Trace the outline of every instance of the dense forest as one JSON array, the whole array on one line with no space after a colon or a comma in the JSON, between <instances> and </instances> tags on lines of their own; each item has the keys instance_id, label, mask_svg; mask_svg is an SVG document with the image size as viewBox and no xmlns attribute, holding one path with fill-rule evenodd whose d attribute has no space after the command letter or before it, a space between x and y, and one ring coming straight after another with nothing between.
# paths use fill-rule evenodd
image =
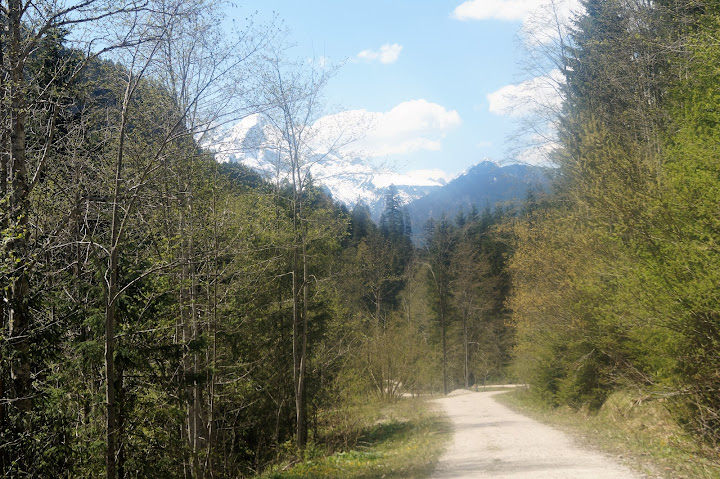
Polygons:
<instances>
[{"instance_id":1,"label":"dense forest","mask_svg":"<svg viewBox=\"0 0 720 479\"><path fill-rule=\"evenodd\" d=\"M231 34L222 30L222 5L202 0L84 1L67 6L50 0L31 3L2 1L0 41L0 472L5 477L248 477L266 468L282 454L293 454L316 442L339 450L353 438L333 436L333 425L351 421L353 404L396 400L404 393L439 393L498 380L517 379L550 404L597 408L614 389L633 388L666 403L683 425L714 445L720 441L720 323L717 294L720 164L717 159L720 7L706 0L588 0L551 57L565 77L550 192L532 194L514 203L429 220L421 232L411 232L409 215L392 186L386 194L384 212L376 225L365 205L339 205L312 181L311 166L330 157L318 154L313 122L323 114L323 88L333 73L287 57L279 27L253 24ZM219 164L207 145L214 128L259 113L277 130L275 177L263 177L238 164ZM346 141L340 134L329 147Z\"/></svg>"},{"instance_id":2,"label":"dense forest","mask_svg":"<svg viewBox=\"0 0 720 479\"><path fill-rule=\"evenodd\" d=\"M553 193L539 200L514 227L516 248L509 264L514 289L508 304L517 330L514 367L518 377L531 384L534 392L553 404L598 408L612 391L624 388L640 391L644 400L662 400L684 426L717 446L720 436L720 327L718 259L720 160L718 156L719 57L720 7L717 2L697 0L585 0L585 13L577 17L567 36L559 40L554 60L565 76L563 108L556 120L559 146L554 155L556 166Z\"/></svg>"},{"instance_id":3,"label":"dense forest","mask_svg":"<svg viewBox=\"0 0 720 479\"><path fill-rule=\"evenodd\" d=\"M322 89L330 74L304 62L286 59L279 29L272 25L250 26L232 36L221 30L221 6L199 0L118 3L91 0L64 7L53 2L26 3L3 2L0 64L3 127L0 154L0 286L0 474L4 477L244 477L262 470L282 454L292 454L315 442L340 447L349 439L325 434L328 423L352 420L348 407L370 401L392 401L404 393L439 392L499 376L509 357L504 257L508 244L489 234L509 211L474 211L428 225L425 249L411 244L408 217L394 188L389 189L381 221L376 226L363 204L347 211L313 184L310 167L319 160L312 123L322 111ZM273 178L262 177L239 165L219 164L205 146L215 127L258 113L274 126L277 173Z\"/></svg>"}]
</instances>

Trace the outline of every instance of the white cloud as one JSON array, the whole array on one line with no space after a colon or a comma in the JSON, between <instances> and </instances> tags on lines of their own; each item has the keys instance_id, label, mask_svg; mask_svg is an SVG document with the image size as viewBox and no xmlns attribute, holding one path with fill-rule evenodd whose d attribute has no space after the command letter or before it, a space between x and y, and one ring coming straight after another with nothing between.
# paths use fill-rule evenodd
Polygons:
<instances>
[{"instance_id":1,"label":"white cloud","mask_svg":"<svg viewBox=\"0 0 720 479\"><path fill-rule=\"evenodd\" d=\"M541 138L533 138L537 143L524 149L517 154L516 159L519 163L550 167L554 165L553 155L560 146L558 142Z\"/></svg>"},{"instance_id":2,"label":"white cloud","mask_svg":"<svg viewBox=\"0 0 720 479\"><path fill-rule=\"evenodd\" d=\"M515 85L507 85L487 95L489 106L489 111L496 114L514 117L521 117L530 115L539 111L559 108L562 102L560 87L565 80L560 70L555 69L547 75L536 77Z\"/></svg>"},{"instance_id":3,"label":"white cloud","mask_svg":"<svg viewBox=\"0 0 720 479\"><path fill-rule=\"evenodd\" d=\"M359 146L369 152L373 156L383 156L395 154L405 154L417 151L426 150L436 151L441 150L441 141L448 131L460 125L461 121L459 114L453 110L449 110L441 105L422 99L403 102L387 112L379 112L370 113L373 125L361 141Z\"/></svg>"},{"instance_id":4,"label":"white cloud","mask_svg":"<svg viewBox=\"0 0 720 479\"><path fill-rule=\"evenodd\" d=\"M365 110L352 110L324 117L313 126L323 138L337 138L342 133L347 138L356 138L357 140L343 147L344 153L355 156L376 157L384 157L390 155L400 155L424 150L437 151L442 149L442 141L447 132L461 124L461 119L456 110L447 110L444 106L421 99L402 102L387 112L369 112Z\"/></svg>"},{"instance_id":5,"label":"white cloud","mask_svg":"<svg viewBox=\"0 0 720 479\"><path fill-rule=\"evenodd\" d=\"M534 44L545 44L554 40L561 33L565 35L573 15L583 10L579 0L468 0L455 8L451 16L456 19L465 21L472 20L495 20L512 21L519 20L523 22L523 35L527 43Z\"/></svg>"},{"instance_id":6,"label":"white cloud","mask_svg":"<svg viewBox=\"0 0 720 479\"><path fill-rule=\"evenodd\" d=\"M366 49L358 53L357 58L361 60L370 61L379 61L384 64L391 64L398 60L400 54L404 46L396 43L390 44L389 43L381 46L379 50Z\"/></svg>"},{"instance_id":7,"label":"white cloud","mask_svg":"<svg viewBox=\"0 0 720 479\"><path fill-rule=\"evenodd\" d=\"M552 156L558 146L557 139L557 115L562 105L562 88L564 81L564 76L560 70L554 69L547 75L535 77L515 85L508 85L488 95L489 111L496 114L509 116L518 119L521 126L519 132L520 144L526 145L514 153L515 160L521 163L548 166L552 164Z\"/></svg>"},{"instance_id":8,"label":"white cloud","mask_svg":"<svg viewBox=\"0 0 720 479\"><path fill-rule=\"evenodd\" d=\"M483 20L488 19L511 20L523 20L541 5L546 0L469 0L456 7L453 13L453 17L460 20Z\"/></svg>"},{"instance_id":9,"label":"white cloud","mask_svg":"<svg viewBox=\"0 0 720 479\"><path fill-rule=\"evenodd\" d=\"M584 8L579 0L553 0L552 3L547 0L543 0L539 6L523 19L523 24L522 35L526 44L533 45L539 45L552 43L561 37L567 37L570 33L572 29L572 20L576 14L582 12Z\"/></svg>"}]
</instances>

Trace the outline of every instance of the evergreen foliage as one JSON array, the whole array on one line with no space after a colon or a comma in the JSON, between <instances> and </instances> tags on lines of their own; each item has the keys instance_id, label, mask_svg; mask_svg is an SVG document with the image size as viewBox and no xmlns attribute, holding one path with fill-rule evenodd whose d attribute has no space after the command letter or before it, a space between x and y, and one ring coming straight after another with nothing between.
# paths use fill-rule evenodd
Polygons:
<instances>
[{"instance_id":1,"label":"evergreen foliage","mask_svg":"<svg viewBox=\"0 0 720 479\"><path fill-rule=\"evenodd\" d=\"M539 200L513 228L518 241L510 266L514 288L509 302L517 332L515 370L547 402L598 409L611 392L624 387L641 388L650 397L666 401L681 422L716 445L719 439L717 389L717 297L711 291L717 283L715 258L717 189L716 129L717 95L711 84L716 81L717 47L711 39L718 35L717 9L712 2L586 0L562 60L566 75L564 109L559 121L561 146L557 153L558 173L552 194Z\"/></svg>"},{"instance_id":2,"label":"evergreen foliage","mask_svg":"<svg viewBox=\"0 0 720 479\"><path fill-rule=\"evenodd\" d=\"M16 1L1 13L15 28L0 33L2 116L0 160L0 476L13 477L110 477L245 477L264 470L277 459L324 441L329 449L359 439L332 435L333 421L351 421L349 405L374 399L393 400L405 392L438 391L441 351L426 270L411 241L410 218L396 191L390 190L380 225L373 224L366 206L358 205L349 213L314 186L308 165L317 160L307 148L309 116L318 110L321 78L306 83L297 66L268 54L252 66L262 85L264 112L284 133L278 148L278 176L270 182L240 165L220 165L198 142L209 124L246 111L214 111L247 77L238 47L221 42L213 26L217 10L202 1L182 2L146 9L134 4L108 10L109 28L121 28L123 41L97 53L75 49L67 38L74 23L91 20L73 8L43 26L46 17L19 19ZM476 376L501 375L502 359L488 370L471 361L472 374L457 357L450 367ZM477 316L473 303L487 292L474 286L463 289L466 317ZM484 326L469 324L465 345L474 338L482 350ZM480 218L474 214L461 227L482 248L474 232ZM248 57L267 51L264 36L250 44ZM456 350L461 336L454 329L443 336ZM28 47L26 57L8 49L15 41ZM213 77L214 71L227 71L229 79ZM470 268L463 276L488 275ZM248 97L241 107L258 102Z\"/></svg>"},{"instance_id":3,"label":"evergreen foliage","mask_svg":"<svg viewBox=\"0 0 720 479\"><path fill-rule=\"evenodd\" d=\"M334 203L312 182L311 165L325 159L309 149L327 75L305 70L307 63L288 63L268 47L272 32L252 42L246 56L258 62L242 63L237 49L220 41L216 10L200 0L177 2L175 12L129 4L107 12L124 41L95 53L71 46L72 29L90 18L85 10L54 16L18 10L18 2L4 4L0 67L0 475L11 477L151 477L246 477L266 469L272 462L322 442L328 450L348 448L357 437L337 437L332 426L352 421L351 406L374 400L393 401L405 393L444 392L504 378L511 359L514 373L550 404L598 408L615 389L634 387L667 404L685 426L716 446L720 438L720 316L716 289L719 283L718 82L720 11L712 2L587 0L561 57L566 79L552 192L530 191L522 204L479 211L473 203L427 222L423 247L413 246L410 214L394 188L389 188L379 225L372 222L367 206L357 205L350 211ZM276 177L269 181L239 165L219 165L199 141L207 126L252 112L257 104L279 132ZM231 112L212 110L230 102L227 93L238 103Z\"/></svg>"}]
</instances>

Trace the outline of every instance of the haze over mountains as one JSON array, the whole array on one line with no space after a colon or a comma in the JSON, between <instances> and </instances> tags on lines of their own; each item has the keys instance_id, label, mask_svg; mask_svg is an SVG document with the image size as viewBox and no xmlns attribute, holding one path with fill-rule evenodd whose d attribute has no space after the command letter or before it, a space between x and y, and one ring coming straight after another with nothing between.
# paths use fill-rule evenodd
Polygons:
<instances>
[{"instance_id":1,"label":"haze over mountains","mask_svg":"<svg viewBox=\"0 0 720 479\"><path fill-rule=\"evenodd\" d=\"M446 185L435 189L407 204L414 232L417 234L429 218L438 219L444 213L452 217L461 209L467 213L474 205L477 209L492 208L498 204L524 199L530 190L541 190L546 188L548 184L547 170L538 166L514 164L503 166L491 161L485 160L462 173Z\"/></svg>"},{"instance_id":2,"label":"haze over mountains","mask_svg":"<svg viewBox=\"0 0 720 479\"><path fill-rule=\"evenodd\" d=\"M469 211L474 204L479 210L499 203L524 198L530 189L541 189L548 183L544 168L527 165L509 165L503 166L486 159L447 182L439 170L425 170L410 172L405 174L379 170L363 158L346 156L330 151L311 157L308 163L314 181L326 189L332 197L351 208L360 201L368 205L373 219L378 220L384 208L384 199L390 185L394 185L402 201L407 207L411 218L413 230L417 233L429 218L439 218L442 213L454 216L460 208ZM267 181L274 181L283 175L277 161L280 136L271 124L260 115L251 115L216 136L212 141L217 161L241 163L260 173Z\"/></svg>"}]
</instances>

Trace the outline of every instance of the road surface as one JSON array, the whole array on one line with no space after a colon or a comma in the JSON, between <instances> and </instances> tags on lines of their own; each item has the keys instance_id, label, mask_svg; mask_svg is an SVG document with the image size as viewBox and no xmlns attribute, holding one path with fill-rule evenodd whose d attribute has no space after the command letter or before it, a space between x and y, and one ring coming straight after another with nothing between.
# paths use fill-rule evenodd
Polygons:
<instances>
[{"instance_id":1,"label":"road surface","mask_svg":"<svg viewBox=\"0 0 720 479\"><path fill-rule=\"evenodd\" d=\"M493 400L493 396L502 392L476 392L458 391L434 402L442 406L452 421L454 430L452 443L440 459L432 477L436 479L489 478L509 478L628 479L638 479L643 477L599 453L586 450L574 443L572 439L557 430L514 412Z\"/></svg>"}]
</instances>

